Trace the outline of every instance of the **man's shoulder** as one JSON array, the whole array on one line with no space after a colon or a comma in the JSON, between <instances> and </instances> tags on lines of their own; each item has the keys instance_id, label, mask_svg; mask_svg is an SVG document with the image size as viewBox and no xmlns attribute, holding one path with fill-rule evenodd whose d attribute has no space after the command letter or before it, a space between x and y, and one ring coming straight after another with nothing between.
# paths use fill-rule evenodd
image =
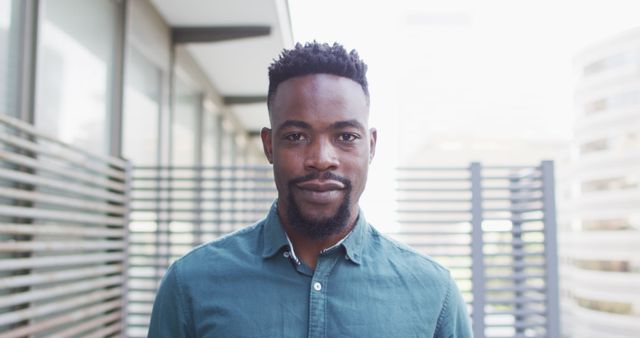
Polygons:
<instances>
[{"instance_id":1,"label":"man's shoulder","mask_svg":"<svg viewBox=\"0 0 640 338\"><path fill-rule=\"evenodd\" d=\"M388 259L408 268L414 273L423 273L434 277L448 280L450 277L450 273L448 269L431 257L418 251L410 246L395 239L386 234L380 232L372 226L369 226L369 232L373 246L379 246L373 250L379 250L379 253L383 255Z\"/></svg>"},{"instance_id":2,"label":"man's shoulder","mask_svg":"<svg viewBox=\"0 0 640 338\"><path fill-rule=\"evenodd\" d=\"M265 221L264 219L253 224L237 230L221 237L202 244L192 249L173 263L174 268L193 270L191 269L201 270L206 267L224 266L227 262L239 259L246 259L256 255L259 245L259 240L261 237L261 230Z\"/></svg>"}]
</instances>

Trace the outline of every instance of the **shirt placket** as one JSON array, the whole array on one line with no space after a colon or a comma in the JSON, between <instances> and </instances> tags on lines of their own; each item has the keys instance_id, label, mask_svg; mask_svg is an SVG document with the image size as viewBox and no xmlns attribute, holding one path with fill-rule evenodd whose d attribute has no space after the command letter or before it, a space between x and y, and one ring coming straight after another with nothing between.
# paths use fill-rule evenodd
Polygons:
<instances>
[{"instance_id":1,"label":"shirt placket","mask_svg":"<svg viewBox=\"0 0 640 338\"><path fill-rule=\"evenodd\" d=\"M338 260L338 256L335 252L331 253L321 254L318 258L315 271L311 280L309 301L309 327L308 338L325 338L327 327L327 316L328 284L331 271Z\"/></svg>"}]
</instances>

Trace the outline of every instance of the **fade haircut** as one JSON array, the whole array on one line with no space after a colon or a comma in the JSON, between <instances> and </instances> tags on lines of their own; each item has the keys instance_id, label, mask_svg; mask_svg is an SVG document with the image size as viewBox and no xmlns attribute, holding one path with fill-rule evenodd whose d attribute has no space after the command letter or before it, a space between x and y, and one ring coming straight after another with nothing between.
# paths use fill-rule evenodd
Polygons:
<instances>
[{"instance_id":1,"label":"fade haircut","mask_svg":"<svg viewBox=\"0 0 640 338\"><path fill-rule=\"evenodd\" d=\"M267 103L269 107L279 84L291 78L301 76L313 74L331 74L351 79L361 85L368 102L369 98L368 84L366 76L367 66L360 58L356 51L347 52L341 44L335 43L331 45L314 41L303 44L297 43L293 49L287 50L283 50L278 59L274 61L268 68L269 84Z\"/></svg>"}]
</instances>

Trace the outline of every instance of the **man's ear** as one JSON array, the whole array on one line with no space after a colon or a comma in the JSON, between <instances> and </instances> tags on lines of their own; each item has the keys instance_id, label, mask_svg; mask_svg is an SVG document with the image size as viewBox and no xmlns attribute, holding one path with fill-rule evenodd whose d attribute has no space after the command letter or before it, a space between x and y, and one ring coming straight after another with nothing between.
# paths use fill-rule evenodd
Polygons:
<instances>
[{"instance_id":1,"label":"man's ear","mask_svg":"<svg viewBox=\"0 0 640 338\"><path fill-rule=\"evenodd\" d=\"M263 146L263 150L265 155L267 159L270 164L273 164L272 137L271 133L271 129L264 127L261 131L261 138Z\"/></svg>"},{"instance_id":2,"label":"man's ear","mask_svg":"<svg viewBox=\"0 0 640 338\"><path fill-rule=\"evenodd\" d=\"M377 131L375 128L371 128L370 131L370 142L369 159L369 163L371 163L375 155L375 151L377 140Z\"/></svg>"}]
</instances>

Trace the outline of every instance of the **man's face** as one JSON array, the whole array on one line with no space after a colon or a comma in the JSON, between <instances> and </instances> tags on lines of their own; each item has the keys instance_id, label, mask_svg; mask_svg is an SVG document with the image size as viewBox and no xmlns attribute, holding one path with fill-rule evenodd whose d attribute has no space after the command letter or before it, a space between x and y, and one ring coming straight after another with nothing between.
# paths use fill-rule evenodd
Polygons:
<instances>
[{"instance_id":1,"label":"man's face","mask_svg":"<svg viewBox=\"0 0 640 338\"><path fill-rule=\"evenodd\" d=\"M278 190L278 212L289 225L313 237L320 238L336 233L354 222L358 211L358 200L365 186L369 164L374 155L377 131L368 129L368 101L361 86L351 79L327 74L314 74L288 79L279 85L270 105L270 117L272 129L264 128L261 133L265 154L274 167L275 182Z\"/></svg>"}]
</instances>

